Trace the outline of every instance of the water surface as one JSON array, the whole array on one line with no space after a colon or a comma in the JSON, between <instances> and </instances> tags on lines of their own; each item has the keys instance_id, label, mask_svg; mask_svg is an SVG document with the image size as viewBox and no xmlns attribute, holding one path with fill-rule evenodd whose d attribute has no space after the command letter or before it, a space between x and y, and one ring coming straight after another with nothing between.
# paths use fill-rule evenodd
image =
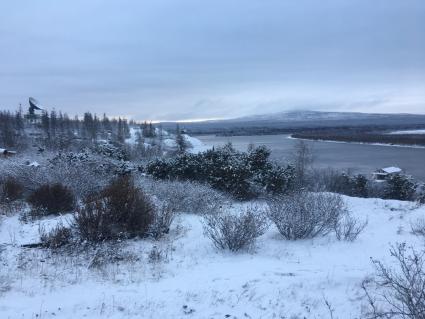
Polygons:
<instances>
[{"instance_id":1,"label":"water surface","mask_svg":"<svg viewBox=\"0 0 425 319\"><path fill-rule=\"evenodd\" d=\"M363 144L345 143L340 143L321 141L305 141L312 147L315 157L314 166L320 168L350 169L353 172L367 174L371 174L375 169L390 166L396 166L402 168L406 173L410 174L418 180L425 181L425 148L417 148ZM272 150L272 158L281 162L285 162L289 157L297 140L288 138L288 135L235 136L226 136L204 135L205 136L195 136L205 144L217 146L231 142L236 149L241 150L246 150L249 144L260 145L264 145Z\"/></svg>"}]
</instances>

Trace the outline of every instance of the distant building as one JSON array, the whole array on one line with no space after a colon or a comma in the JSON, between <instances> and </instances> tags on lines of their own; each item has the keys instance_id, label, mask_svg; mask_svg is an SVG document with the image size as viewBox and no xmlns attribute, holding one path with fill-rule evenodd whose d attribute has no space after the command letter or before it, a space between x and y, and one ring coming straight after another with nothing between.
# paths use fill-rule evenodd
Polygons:
<instances>
[{"instance_id":1,"label":"distant building","mask_svg":"<svg viewBox=\"0 0 425 319\"><path fill-rule=\"evenodd\" d=\"M391 166L393 167L388 167L379 169L374 172L373 173L373 179L377 181L385 181L388 177L392 175L399 174L403 173L403 170L401 168Z\"/></svg>"}]
</instances>

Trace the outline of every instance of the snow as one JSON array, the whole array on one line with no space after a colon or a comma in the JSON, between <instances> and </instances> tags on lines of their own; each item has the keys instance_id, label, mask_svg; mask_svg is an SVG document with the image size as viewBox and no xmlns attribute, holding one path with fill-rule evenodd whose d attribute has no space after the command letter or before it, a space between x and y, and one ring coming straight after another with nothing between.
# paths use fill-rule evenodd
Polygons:
<instances>
[{"instance_id":1,"label":"snow","mask_svg":"<svg viewBox=\"0 0 425 319\"><path fill-rule=\"evenodd\" d=\"M198 153L206 150L212 147L206 145L198 139L193 137L186 134L183 134L184 137L189 146L188 151L192 153ZM176 148L177 146L175 140L175 135L171 134L164 130L162 130L163 141L162 142L163 146L170 148ZM136 145L136 136L137 132L141 132L139 127L130 127L130 137L126 139L126 143L132 145ZM155 128L157 135L161 134L160 128ZM146 147L152 146L148 143L144 143Z\"/></svg>"},{"instance_id":2,"label":"snow","mask_svg":"<svg viewBox=\"0 0 425 319\"><path fill-rule=\"evenodd\" d=\"M177 146L174 138L166 138L163 140L163 144L167 147L173 148Z\"/></svg>"},{"instance_id":3,"label":"snow","mask_svg":"<svg viewBox=\"0 0 425 319\"><path fill-rule=\"evenodd\" d=\"M389 134L393 135L410 134L425 134L425 129L420 129L416 130L402 130L390 132Z\"/></svg>"},{"instance_id":4,"label":"snow","mask_svg":"<svg viewBox=\"0 0 425 319\"><path fill-rule=\"evenodd\" d=\"M387 168L383 168L382 170L387 173L389 174L394 173L398 173L402 171L401 168L395 167L385 167Z\"/></svg>"},{"instance_id":5,"label":"snow","mask_svg":"<svg viewBox=\"0 0 425 319\"><path fill-rule=\"evenodd\" d=\"M208 146L198 139L194 137L190 136L186 134L183 134L184 137L191 147L189 150L190 153L199 153L207 150L211 148L211 146Z\"/></svg>"},{"instance_id":6,"label":"snow","mask_svg":"<svg viewBox=\"0 0 425 319\"><path fill-rule=\"evenodd\" d=\"M67 220L69 216L49 218L34 222L22 223L17 216L3 216L0 222L0 318L226 318L329 318L329 313L323 300L327 299L335 310L334 318L360 318L360 309L364 302L360 286L361 281L372 272L371 257L390 262L388 250L389 244L404 241L413 246L420 245L420 239L410 233L410 223L425 214L425 206L418 207L413 203L390 200L366 199L344 197L353 215L362 219L368 219L368 226L355 242L340 242L330 235L312 240L284 241L273 226L258 240L255 249L235 254L216 250L203 234L200 216L182 213L168 237L157 242L150 240L134 240L122 243L122 251L130 252L139 258L115 262L98 269L88 269L86 252L81 252L79 256L62 256L39 249L23 249L19 244L37 241L40 224L49 228L60 220ZM164 259L154 262L150 261L148 256L155 245L162 254Z\"/></svg>"},{"instance_id":7,"label":"snow","mask_svg":"<svg viewBox=\"0 0 425 319\"><path fill-rule=\"evenodd\" d=\"M136 144L136 140L137 136L136 134L141 131L140 128L141 127L137 127L131 126L129 129L129 131L130 137L125 140L126 143L131 145L135 145Z\"/></svg>"},{"instance_id":8,"label":"snow","mask_svg":"<svg viewBox=\"0 0 425 319\"><path fill-rule=\"evenodd\" d=\"M41 165L36 161L34 161L30 163L29 162L28 166L33 167L38 167Z\"/></svg>"}]
</instances>

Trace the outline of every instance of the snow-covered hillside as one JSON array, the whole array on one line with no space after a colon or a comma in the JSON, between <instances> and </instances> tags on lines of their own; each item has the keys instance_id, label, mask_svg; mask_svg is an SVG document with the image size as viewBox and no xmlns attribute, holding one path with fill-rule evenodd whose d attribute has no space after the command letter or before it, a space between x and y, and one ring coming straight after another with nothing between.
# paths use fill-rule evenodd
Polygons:
<instances>
[{"instance_id":1,"label":"snow-covered hillside","mask_svg":"<svg viewBox=\"0 0 425 319\"><path fill-rule=\"evenodd\" d=\"M177 148L176 139L175 135L168 132L164 130L160 131L160 128L156 128L156 132L157 136L154 143L161 143L163 148L172 150ZM188 152L192 153L196 153L201 152L206 150L211 147L206 145L198 139L187 134L182 134L187 144L188 148ZM137 142L137 134L141 134L141 128L132 126L134 127L130 127L130 137L126 139L126 143L134 146ZM147 147L151 146L150 142L152 139L147 138L144 144ZM159 136L161 136L161 140L159 140Z\"/></svg>"},{"instance_id":2,"label":"snow-covered hillside","mask_svg":"<svg viewBox=\"0 0 425 319\"><path fill-rule=\"evenodd\" d=\"M20 221L17 215L1 217L0 234L0 318L261 318L330 318L326 300L334 310L333 318L361 318L361 307L365 303L359 283L373 271L370 256L390 263L388 248L391 243L404 241L413 246L420 246L420 239L410 233L411 222L425 215L425 206L419 207L410 202L343 197L353 215L369 221L368 226L355 242L338 242L332 235L312 240L287 241L282 239L277 230L273 226L259 239L254 250L237 253L218 251L203 234L200 216L182 212L167 238L160 241L146 240L134 240L117 244L116 248L111 247L86 249L70 254L59 254L41 249L21 248L21 244L37 241L40 227L48 228L58 222L57 218L25 223ZM66 223L69 216L62 216L62 222Z\"/></svg>"}]
</instances>

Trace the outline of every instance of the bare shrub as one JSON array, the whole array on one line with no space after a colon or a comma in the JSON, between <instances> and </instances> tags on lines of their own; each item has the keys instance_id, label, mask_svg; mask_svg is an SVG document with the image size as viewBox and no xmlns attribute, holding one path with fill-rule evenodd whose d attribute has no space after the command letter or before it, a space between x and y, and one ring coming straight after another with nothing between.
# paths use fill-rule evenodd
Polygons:
<instances>
[{"instance_id":1,"label":"bare shrub","mask_svg":"<svg viewBox=\"0 0 425 319\"><path fill-rule=\"evenodd\" d=\"M416 221L415 223L411 225L412 233L415 235L421 236L425 237L425 218L421 218L417 220Z\"/></svg>"},{"instance_id":2,"label":"bare shrub","mask_svg":"<svg viewBox=\"0 0 425 319\"><path fill-rule=\"evenodd\" d=\"M52 214L56 214L62 212L67 212L73 210L75 206L75 199L73 194L71 190L67 187L59 183L52 184L54 185L46 184L41 186L31 193L28 198L28 202L32 205L34 209L31 215L34 216L42 216Z\"/></svg>"},{"instance_id":3,"label":"bare shrub","mask_svg":"<svg viewBox=\"0 0 425 319\"><path fill-rule=\"evenodd\" d=\"M113 181L99 194L91 197L86 200L85 204L80 207L74 217L75 223L82 239L95 242L112 239L127 238L131 238L137 236L146 236L154 220L155 208L148 196L135 187L132 177L124 176Z\"/></svg>"},{"instance_id":4,"label":"bare shrub","mask_svg":"<svg viewBox=\"0 0 425 319\"><path fill-rule=\"evenodd\" d=\"M155 239L159 239L165 234L169 233L170 227L175 217L175 212L170 206L166 205L159 205L161 206L156 208L152 224L151 224L149 232L151 236Z\"/></svg>"},{"instance_id":5,"label":"bare shrub","mask_svg":"<svg viewBox=\"0 0 425 319\"><path fill-rule=\"evenodd\" d=\"M0 188L0 202L12 202L22 198L23 196L24 188L23 186L15 177L9 176L1 183Z\"/></svg>"},{"instance_id":6,"label":"bare shrub","mask_svg":"<svg viewBox=\"0 0 425 319\"><path fill-rule=\"evenodd\" d=\"M52 249L56 249L62 247L71 243L72 237L72 232L70 228L66 227L61 223L58 223L54 228L49 231L47 231L43 228L40 229L40 240L43 247Z\"/></svg>"},{"instance_id":7,"label":"bare shrub","mask_svg":"<svg viewBox=\"0 0 425 319\"><path fill-rule=\"evenodd\" d=\"M397 267L396 269L388 267L378 260L372 260L375 267L375 276L363 282L362 286L368 301L368 308L365 315L370 319L383 318L425 319L425 286L424 251L420 252L414 250L413 248L408 249L404 243L391 247L390 254L395 260Z\"/></svg>"},{"instance_id":8,"label":"bare shrub","mask_svg":"<svg viewBox=\"0 0 425 319\"><path fill-rule=\"evenodd\" d=\"M311 168L314 161L314 152L312 146L312 144L307 142L303 140L297 140L293 148L292 153L292 161L294 165L295 169L295 174L296 178L295 181L296 187L300 188L305 187L308 181L308 176Z\"/></svg>"},{"instance_id":9,"label":"bare shrub","mask_svg":"<svg viewBox=\"0 0 425 319\"><path fill-rule=\"evenodd\" d=\"M215 246L220 249L228 249L234 252L247 247L252 246L257 238L266 232L268 225L267 219L264 213L260 211L257 207L252 206L239 213L232 213L221 211L214 214L208 214L204 215L203 219L204 235L211 239Z\"/></svg>"},{"instance_id":10,"label":"bare shrub","mask_svg":"<svg viewBox=\"0 0 425 319\"><path fill-rule=\"evenodd\" d=\"M106 243L102 243L95 246L95 251L87 258L89 259L88 268L91 269L101 271L105 269L108 265L112 264L116 264L119 262L135 262L140 258L133 253L126 250L123 244L118 242L108 242Z\"/></svg>"},{"instance_id":11,"label":"bare shrub","mask_svg":"<svg viewBox=\"0 0 425 319\"><path fill-rule=\"evenodd\" d=\"M216 211L220 206L224 206L230 199L222 193L213 189L207 185L194 182L184 181L167 181L144 179L140 186L147 192L162 202L169 206L169 208L176 212L182 212L198 214L203 214Z\"/></svg>"},{"instance_id":12,"label":"bare shrub","mask_svg":"<svg viewBox=\"0 0 425 319\"><path fill-rule=\"evenodd\" d=\"M301 192L297 192L286 196L277 197L270 200L268 216L276 226L285 239L292 240L315 237L319 235L325 235L334 230L343 215L347 213L347 210L341 196L336 194Z\"/></svg>"},{"instance_id":13,"label":"bare shrub","mask_svg":"<svg viewBox=\"0 0 425 319\"><path fill-rule=\"evenodd\" d=\"M368 221L361 221L351 216L351 215L347 213L343 215L343 216L336 225L335 230L335 234L338 240L351 241L349 242L355 241L361 232L367 227Z\"/></svg>"},{"instance_id":14,"label":"bare shrub","mask_svg":"<svg viewBox=\"0 0 425 319\"><path fill-rule=\"evenodd\" d=\"M0 215L5 214L3 215L10 216L21 213L24 209L26 207L26 203L22 201L12 201L14 202L10 202L0 203Z\"/></svg>"}]
</instances>

